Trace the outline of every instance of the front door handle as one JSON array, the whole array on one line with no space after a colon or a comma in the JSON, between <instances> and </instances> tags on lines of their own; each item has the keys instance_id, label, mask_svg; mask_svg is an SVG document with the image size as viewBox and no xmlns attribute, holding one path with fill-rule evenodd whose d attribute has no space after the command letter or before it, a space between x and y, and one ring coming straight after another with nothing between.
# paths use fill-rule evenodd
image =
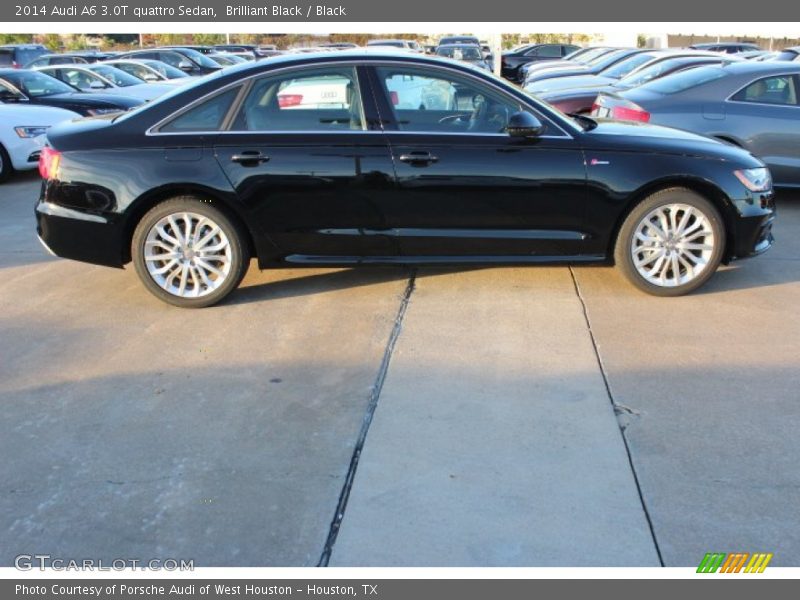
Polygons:
<instances>
[{"instance_id":1,"label":"front door handle","mask_svg":"<svg viewBox=\"0 0 800 600\"><path fill-rule=\"evenodd\" d=\"M409 153L400 155L399 160L414 166L426 166L438 162L439 158L426 151L414 151Z\"/></svg>"},{"instance_id":2,"label":"front door handle","mask_svg":"<svg viewBox=\"0 0 800 600\"><path fill-rule=\"evenodd\" d=\"M254 166L261 163L269 161L271 158L258 151L244 151L239 154L235 154L231 156L230 160L241 164L244 166Z\"/></svg>"}]
</instances>

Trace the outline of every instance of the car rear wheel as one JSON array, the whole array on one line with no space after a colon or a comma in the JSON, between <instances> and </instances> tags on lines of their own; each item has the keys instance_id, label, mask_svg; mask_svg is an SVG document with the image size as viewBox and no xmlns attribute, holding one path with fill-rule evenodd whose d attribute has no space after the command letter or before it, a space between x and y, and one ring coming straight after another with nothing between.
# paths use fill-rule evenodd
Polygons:
<instances>
[{"instance_id":1,"label":"car rear wheel","mask_svg":"<svg viewBox=\"0 0 800 600\"><path fill-rule=\"evenodd\" d=\"M11 163L10 158L7 152L4 147L0 143L0 182L6 181L10 176L13 171L13 167Z\"/></svg>"},{"instance_id":2,"label":"car rear wheel","mask_svg":"<svg viewBox=\"0 0 800 600\"><path fill-rule=\"evenodd\" d=\"M725 231L720 214L709 201L692 191L682 188L671 188L651 195L634 208L623 223L616 242L615 253L615 263L635 286L644 291L657 296L677 296L689 293L703 285L713 274L720 263L725 245Z\"/></svg>"},{"instance_id":3,"label":"car rear wheel","mask_svg":"<svg viewBox=\"0 0 800 600\"><path fill-rule=\"evenodd\" d=\"M211 203L190 197L179 197L159 204L145 214L135 229L132 242L132 257L137 274L149 291L162 300L179 307L198 308L213 305L220 301L238 286L247 269L248 259L244 237L235 223Z\"/></svg>"}]
</instances>

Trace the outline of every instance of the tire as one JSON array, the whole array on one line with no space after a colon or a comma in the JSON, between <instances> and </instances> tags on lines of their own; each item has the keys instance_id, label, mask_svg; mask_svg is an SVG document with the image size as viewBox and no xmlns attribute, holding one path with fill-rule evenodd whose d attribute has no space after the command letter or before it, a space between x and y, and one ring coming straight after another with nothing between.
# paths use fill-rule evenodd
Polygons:
<instances>
[{"instance_id":1,"label":"tire","mask_svg":"<svg viewBox=\"0 0 800 600\"><path fill-rule=\"evenodd\" d=\"M246 239L241 230L228 216L210 202L187 196L182 196L165 201L157 205L144 215L137 225L132 238L131 253L136 272L146 288L162 301L182 308L201 308L216 304L238 287L248 267L249 255Z\"/></svg>"},{"instance_id":2,"label":"tire","mask_svg":"<svg viewBox=\"0 0 800 600\"><path fill-rule=\"evenodd\" d=\"M654 193L635 206L622 225L616 240L614 258L617 266L632 284L641 290L656 296L679 296L692 292L701 286L713 275L720 263L725 246L725 228L719 211L706 199L694 192L684 188L671 188Z\"/></svg>"},{"instance_id":3,"label":"tire","mask_svg":"<svg viewBox=\"0 0 800 600\"><path fill-rule=\"evenodd\" d=\"M7 152L4 147L0 143L0 183L4 182L10 177L14 170L9 156Z\"/></svg>"}]
</instances>

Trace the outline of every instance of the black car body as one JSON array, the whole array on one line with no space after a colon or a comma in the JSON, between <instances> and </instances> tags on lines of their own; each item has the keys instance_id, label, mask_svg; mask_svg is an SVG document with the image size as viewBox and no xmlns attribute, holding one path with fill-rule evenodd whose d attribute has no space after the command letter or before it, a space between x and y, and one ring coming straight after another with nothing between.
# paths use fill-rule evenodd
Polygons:
<instances>
[{"instance_id":1,"label":"black car body","mask_svg":"<svg viewBox=\"0 0 800 600\"><path fill-rule=\"evenodd\" d=\"M521 81L522 76L521 67L526 64L534 62L559 60L581 48L571 44L533 44L521 48L515 51L505 52L501 54L501 72L502 76L513 81Z\"/></svg>"},{"instance_id":2,"label":"black car body","mask_svg":"<svg viewBox=\"0 0 800 600\"><path fill-rule=\"evenodd\" d=\"M66 109L85 116L93 116L101 114L124 111L142 104L144 100L118 95L82 92L51 76L37 71L10 69L0 69L0 101L7 103L15 103L38 104Z\"/></svg>"},{"instance_id":3,"label":"black car body","mask_svg":"<svg viewBox=\"0 0 800 600\"><path fill-rule=\"evenodd\" d=\"M154 48L156 49L138 50L118 55L116 58L149 59L158 60L181 70L189 75L196 76L205 75L218 71L223 68L213 61L207 56L192 49L180 48Z\"/></svg>"},{"instance_id":4,"label":"black car body","mask_svg":"<svg viewBox=\"0 0 800 600\"><path fill-rule=\"evenodd\" d=\"M50 130L40 169L45 177L36 211L39 236L59 256L120 268L132 259L146 287L165 300L183 306L203 306L216 302L238 285L250 255L264 268L276 266L388 264L447 265L609 261L638 211L670 202L706 211L717 241L708 265L761 252L772 244L773 195L763 163L740 149L685 132L649 126L567 118L517 88L466 64L419 55L385 52L346 51L288 56L238 66L188 85L179 92L121 116L86 120ZM703 283L681 284L679 267L673 287L639 286L652 292L675 296ZM187 279L195 261L202 265L212 239L218 266ZM760 180L746 187L741 176ZM176 221L186 220L186 232Z\"/></svg>"},{"instance_id":5,"label":"black car body","mask_svg":"<svg viewBox=\"0 0 800 600\"><path fill-rule=\"evenodd\" d=\"M0 46L0 68L23 68L29 63L39 57L50 52L45 46L38 44L9 44Z\"/></svg>"}]
</instances>

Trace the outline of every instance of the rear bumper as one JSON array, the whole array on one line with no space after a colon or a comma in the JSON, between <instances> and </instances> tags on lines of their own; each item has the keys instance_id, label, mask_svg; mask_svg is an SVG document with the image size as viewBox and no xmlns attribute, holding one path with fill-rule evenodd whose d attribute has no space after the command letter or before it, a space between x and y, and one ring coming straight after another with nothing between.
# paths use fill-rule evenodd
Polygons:
<instances>
[{"instance_id":1,"label":"rear bumper","mask_svg":"<svg viewBox=\"0 0 800 600\"><path fill-rule=\"evenodd\" d=\"M124 265L122 248L123 244L123 232L118 225L101 216L71 209L39 200L36 206L35 212L37 224L37 233L41 242L50 253L60 257L107 266L120 267Z\"/></svg>"}]
</instances>

